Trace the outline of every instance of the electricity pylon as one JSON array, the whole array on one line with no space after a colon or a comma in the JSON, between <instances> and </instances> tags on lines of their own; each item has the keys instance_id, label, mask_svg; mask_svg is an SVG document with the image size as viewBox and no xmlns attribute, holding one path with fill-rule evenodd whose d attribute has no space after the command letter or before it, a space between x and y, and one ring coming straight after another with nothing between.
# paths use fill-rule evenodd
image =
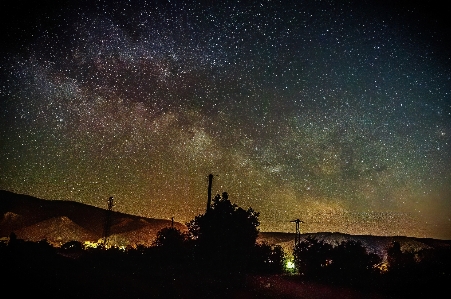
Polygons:
<instances>
[{"instance_id":1,"label":"electricity pylon","mask_svg":"<svg viewBox=\"0 0 451 299\"><path fill-rule=\"evenodd\" d=\"M289 222L294 222L296 225L295 243L295 247L300 241L300 225L298 224L303 223L305 222L299 219L296 219Z\"/></svg>"},{"instance_id":2,"label":"electricity pylon","mask_svg":"<svg viewBox=\"0 0 451 299\"><path fill-rule=\"evenodd\" d=\"M106 212L106 216L104 226L104 235L103 244L106 248L107 244L108 238L110 234L111 222L111 214L113 206L114 206L113 202L113 198L111 195L108 200L108 208Z\"/></svg>"}]
</instances>

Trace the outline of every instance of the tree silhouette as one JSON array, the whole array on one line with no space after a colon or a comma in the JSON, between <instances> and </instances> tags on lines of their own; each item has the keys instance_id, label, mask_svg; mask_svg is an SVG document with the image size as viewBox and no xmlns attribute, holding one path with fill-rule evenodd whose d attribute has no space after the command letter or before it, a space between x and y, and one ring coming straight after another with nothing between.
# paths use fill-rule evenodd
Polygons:
<instances>
[{"instance_id":1,"label":"tree silhouette","mask_svg":"<svg viewBox=\"0 0 451 299\"><path fill-rule=\"evenodd\" d=\"M221 197L219 194L214 197L210 210L209 208L206 213L197 216L187 224L190 236L195 241L197 250L197 255L200 259L216 268L241 269L245 268L248 264L250 256L254 248L258 232L259 221L258 219L259 213L250 208L245 210L230 202L227 192L224 192Z\"/></svg>"},{"instance_id":2,"label":"tree silhouette","mask_svg":"<svg viewBox=\"0 0 451 299\"><path fill-rule=\"evenodd\" d=\"M183 246L184 243L186 238L184 234L178 229L174 227L168 227L161 229L157 234L154 244L155 246L160 247L167 249L179 248Z\"/></svg>"},{"instance_id":3,"label":"tree silhouette","mask_svg":"<svg viewBox=\"0 0 451 299\"><path fill-rule=\"evenodd\" d=\"M326 243L322 240L318 240L308 236L305 240L297 244L294 249L294 259L296 267L301 275L311 278L319 278L324 277L324 275L327 271L327 267L329 267L333 259L332 245Z\"/></svg>"},{"instance_id":4,"label":"tree silhouette","mask_svg":"<svg viewBox=\"0 0 451 299\"><path fill-rule=\"evenodd\" d=\"M155 253L160 260L164 267L182 267L185 265L188 259L187 240L186 235L178 229L174 227L167 227L162 229L158 232L155 240L153 244L156 250Z\"/></svg>"},{"instance_id":5,"label":"tree silhouette","mask_svg":"<svg viewBox=\"0 0 451 299\"><path fill-rule=\"evenodd\" d=\"M409 252L403 252L401 249L400 242L394 241L391 247L387 249L387 255L388 267L389 271L393 274L397 274L401 275L411 271L415 264L415 258L413 253Z\"/></svg>"},{"instance_id":6,"label":"tree silhouette","mask_svg":"<svg viewBox=\"0 0 451 299\"><path fill-rule=\"evenodd\" d=\"M349 240L341 242L339 245L333 248L332 261L330 265L331 274L335 280L350 282L355 282L367 278L368 276L376 273L374 266L381 262L381 258L376 254L367 252L366 248L358 241Z\"/></svg>"},{"instance_id":7,"label":"tree silhouette","mask_svg":"<svg viewBox=\"0 0 451 299\"><path fill-rule=\"evenodd\" d=\"M309 278L320 279L325 279L349 283L359 282L367 278L371 275L376 273L374 267L382 260L379 256L372 253L368 253L366 249L361 242L351 240L342 242L338 245L334 247L330 244L326 243L322 240L318 240L309 236L306 240L300 243L294 249L295 263L300 273Z\"/></svg>"}]
</instances>

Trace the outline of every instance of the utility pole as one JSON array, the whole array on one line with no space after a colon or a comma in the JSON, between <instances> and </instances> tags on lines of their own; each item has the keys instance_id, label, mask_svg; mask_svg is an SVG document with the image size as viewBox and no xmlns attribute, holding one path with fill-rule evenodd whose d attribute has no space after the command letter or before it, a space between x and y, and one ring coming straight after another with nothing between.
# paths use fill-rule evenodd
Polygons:
<instances>
[{"instance_id":1,"label":"utility pole","mask_svg":"<svg viewBox=\"0 0 451 299\"><path fill-rule=\"evenodd\" d=\"M305 222L299 219L296 219L289 222L294 222L296 225L295 242L295 247L300 241L300 225L298 224L303 223Z\"/></svg>"},{"instance_id":2,"label":"utility pole","mask_svg":"<svg viewBox=\"0 0 451 299\"><path fill-rule=\"evenodd\" d=\"M112 209L114 205L113 200L114 199L111 195L108 200L108 208L106 211L106 216L104 224L104 234L103 244L105 247L107 246L108 238L110 234L111 224L111 215Z\"/></svg>"},{"instance_id":3,"label":"utility pole","mask_svg":"<svg viewBox=\"0 0 451 299\"><path fill-rule=\"evenodd\" d=\"M211 208L211 192L212 188L213 174L209 174L208 179L209 179L208 190L208 197L207 201L206 214Z\"/></svg>"}]
</instances>

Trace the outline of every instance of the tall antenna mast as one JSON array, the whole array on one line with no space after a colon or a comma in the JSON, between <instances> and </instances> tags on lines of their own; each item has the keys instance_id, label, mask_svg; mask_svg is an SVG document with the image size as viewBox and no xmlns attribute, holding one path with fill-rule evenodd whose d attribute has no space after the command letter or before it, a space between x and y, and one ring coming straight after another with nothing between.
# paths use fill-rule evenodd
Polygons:
<instances>
[{"instance_id":1,"label":"tall antenna mast","mask_svg":"<svg viewBox=\"0 0 451 299\"><path fill-rule=\"evenodd\" d=\"M112 195L108 200L108 208L106 211L106 216L104 226L104 235L103 244L105 247L107 246L108 238L110 234L111 222L111 215L112 209L114 205L113 200L114 199Z\"/></svg>"},{"instance_id":2,"label":"tall antenna mast","mask_svg":"<svg viewBox=\"0 0 451 299\"><path fill-rule=\"evenodd\" d=\"M208 195L206 211L207 213L211 208L211 192L212 188L213 174L209 174L208 179L209 177L208 191Z\"/></svg>"},{"instance_id":3,"label":"tall antenna mast","mask_svg":"<svg viewBox=\"0 0 451 299\"><path fill-rule=\"evenodd\" d=\"M299 219L296 219L289 222L294 222L296 225L295 242L295 247L300 241L300 225L298 224L303 223L305 222Z\"/></svg>"}]
</instances>

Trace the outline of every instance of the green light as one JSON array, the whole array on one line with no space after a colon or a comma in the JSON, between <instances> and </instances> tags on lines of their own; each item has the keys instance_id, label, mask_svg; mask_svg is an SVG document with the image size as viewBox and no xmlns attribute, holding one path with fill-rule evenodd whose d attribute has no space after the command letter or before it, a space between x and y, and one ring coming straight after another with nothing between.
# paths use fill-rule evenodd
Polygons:
<instances>
[{"instance_id":1,"label":"green light","mask_svg":"<svg viewBox=\"0 0 451 299\"><path fill-rule=\"evenodd\" d=\"M288 269L294 269L295 267L295 265L293 261L287 261L285 267Z\"/></svg>"}]
</instances>

